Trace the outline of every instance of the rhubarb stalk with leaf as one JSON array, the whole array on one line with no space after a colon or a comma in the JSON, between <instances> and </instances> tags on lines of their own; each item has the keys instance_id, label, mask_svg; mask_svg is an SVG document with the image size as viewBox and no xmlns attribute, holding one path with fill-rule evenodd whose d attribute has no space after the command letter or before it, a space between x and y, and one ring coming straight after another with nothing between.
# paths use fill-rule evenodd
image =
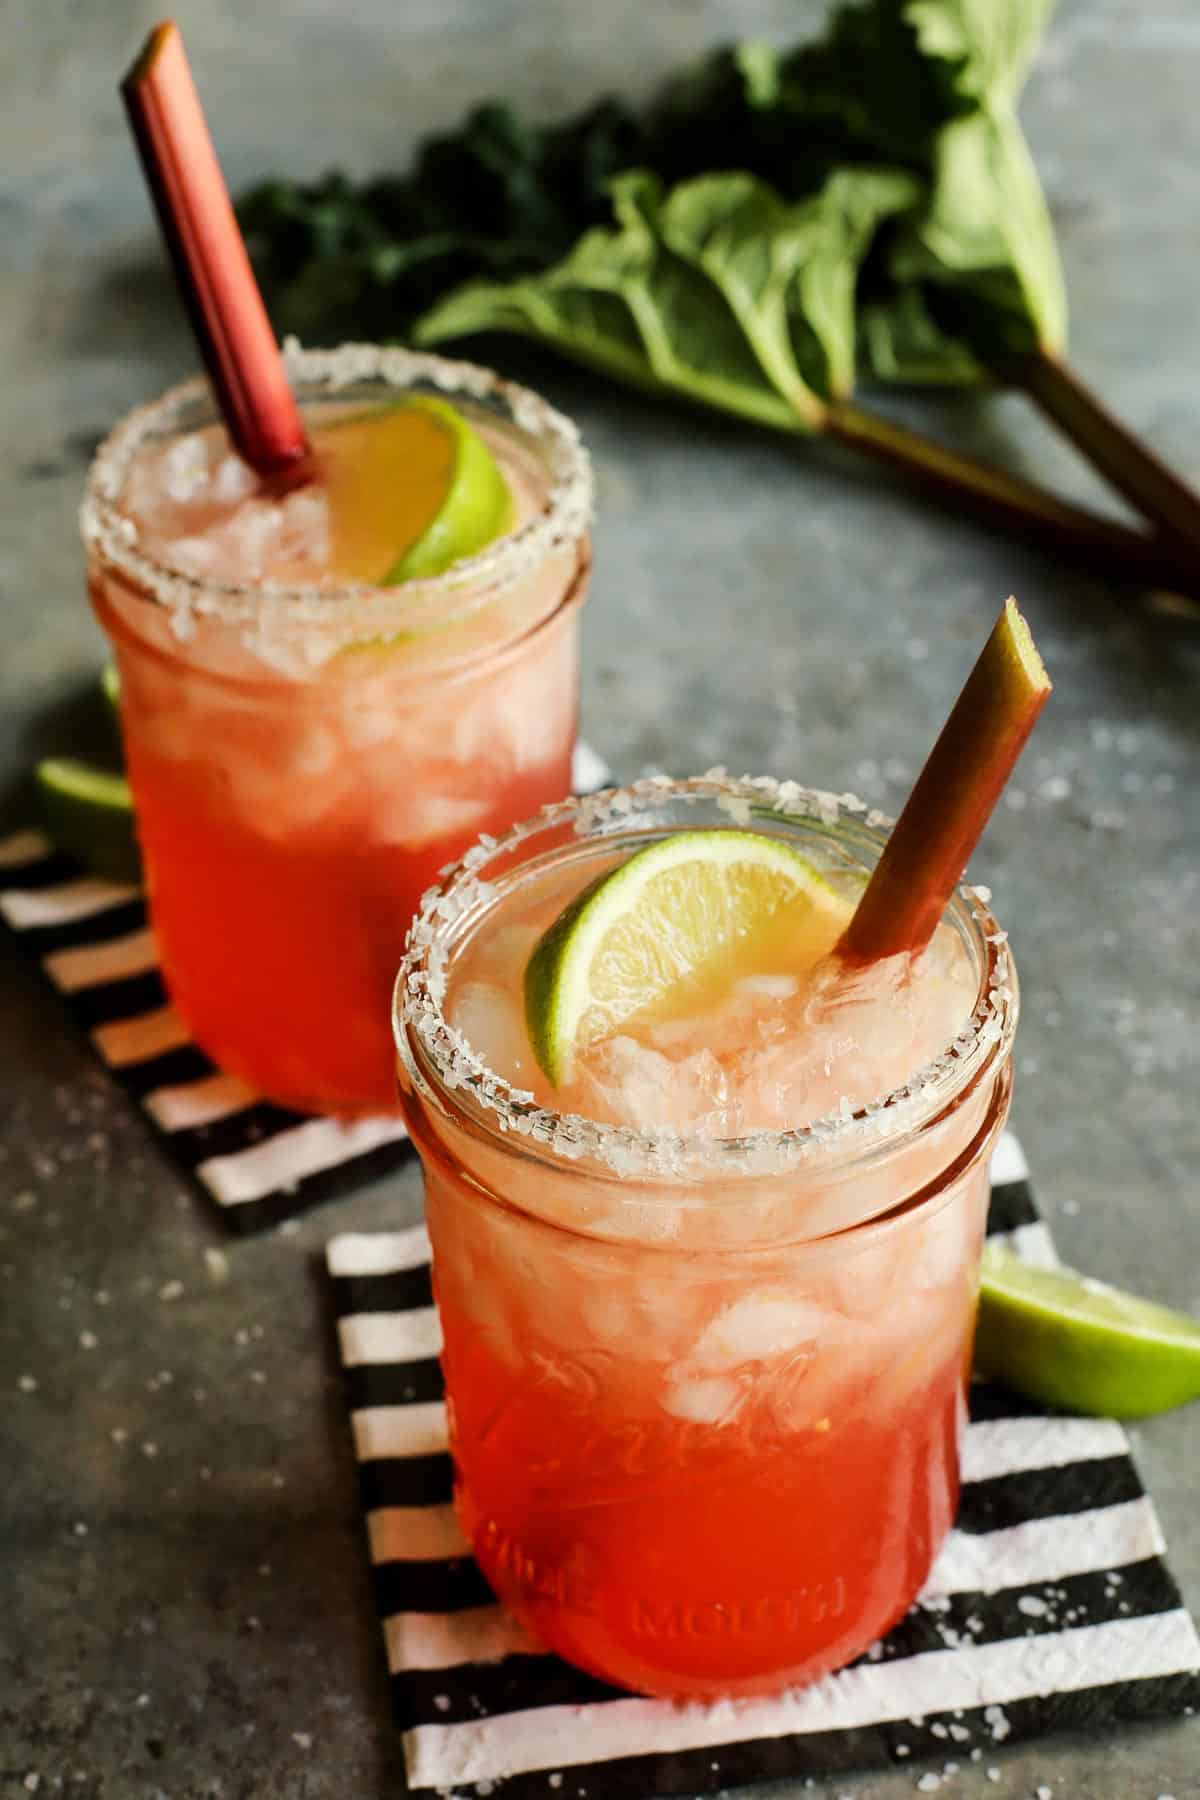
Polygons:
<instances>
[{"instance_id":1,"label":"rhubarb stalk with leaf","mask_svg":"<svg viewBox=\"0 0 1200 1800\"><path fill-rule=\"evenodd\" d=\"M241 208L281 326L313 339L366 334L436 343L496 330L528 336L628 384L700 402L795 437L827 435L905 472L931 495L1134 582L1200 593L1200 499L1092 396L1066 364L1066 296L1051 221L1015 107L1053 0L861 0L836 11L823 38L783 52L753 43L719 51L672 80L644 113L606 101L566 124L530 127L501 105L480 107L457 132L426 143L410 175L353 187L337 175L306 189L275 181L249 195ZM1090 513L1024 479L948 449L863 406L855 391L862 382L955 385L992 381L1024 388L1154 526L1153 535Z\"/></svg>"}]
</instances>

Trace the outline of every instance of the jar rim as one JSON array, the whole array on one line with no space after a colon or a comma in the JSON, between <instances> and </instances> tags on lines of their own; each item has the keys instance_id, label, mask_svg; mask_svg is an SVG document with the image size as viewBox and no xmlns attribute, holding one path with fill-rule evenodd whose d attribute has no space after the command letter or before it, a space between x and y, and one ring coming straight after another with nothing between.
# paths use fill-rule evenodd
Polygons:
<instances>
[{"instance_id":1,"label":"jar rim","mask_svg":"<svg viewBox=\"0 0 1200 1800\"><path fill-rule=\"evenodd\" d=\"M558 1165L585 1162L590 1176L667 1181L771 1176L809 1165L841 1175L892 1155L938 1123L1008 1059L1017 1025L1020 995L1006 935L989 911L986 892L960 883L948 910L974 950L979 980L972 1012L951 1043L900 1087L868 1104L782 1131L761 1130L728 1139L605 1123L539 1105L530 1092L515 1087L483 1062L445 1015L448 949L493 898L487 871L527 847L540 832L615 839L641 817L653 828L653 814L672 802L710 801L744 830L754 816L824 829L847 828L864 844L879 845L891 821L851 794L836 795L767 777L730 778L722 768L698 777L680 780L654 775L627 786L552 804L499 838L482 837L425 895L412 922L393 992L393 1036L408 1078L432 1090L442 1104L460 1107L488 1140Z\"/></svg>"},{"instance_id":2,"label":"jar rim","mask_svg":"<svg viewBox=\"0 0 1200 1800\"><path fill-rule=\"evenodd\" d=\"M306 349L290 338L282 350L290 383L307 390L300 399L352 397L355 389L371 384L397 389L422 388L483 403L546 450L550 487L542 509L518 529L440 574L386 587L356 582L333 588L320 585L220 582L191 574L140 548L136 527L120 504L133 457L152 436L164 435L212 396L205 377L193 377L129 412L104 439L92 462L78 518L85 547L152 601L178 617L207 616L282 634L330 631L343 639L402 633L424 614L457 598L456 616L486 602L539 565L553 549L583 538L591 523L593 487L590 459L574 423L534 392L479 365L391 346L349 343L328 350Z\"/></svg>"}]
</instances>

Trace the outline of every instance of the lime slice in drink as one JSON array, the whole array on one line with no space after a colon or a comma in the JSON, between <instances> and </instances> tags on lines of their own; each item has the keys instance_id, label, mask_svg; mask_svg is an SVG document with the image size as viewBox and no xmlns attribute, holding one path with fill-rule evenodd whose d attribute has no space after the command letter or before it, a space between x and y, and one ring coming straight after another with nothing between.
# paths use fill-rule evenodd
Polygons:
<instances>
[{"instance_id":1,"label":"lime slice in drink","mask_svg":"<svg viewBox=\"0 0 1200 1800\"><path fill-rule=\"evenodd\" d=\"M672 999L754 968L765 943L801 946L806 939L833 945L853 909L806 860L779 839L745 831L718 829L678 833L643 849L584 889L546 932L532 953L525 975L526 1020L532 1049L541 1069L556 1086L568 1077L575 1052L614 1032L637 1015L669 1007Z\"/></svg>"},{"instance_id":2,"label":"lime slice in drink","mask_svg":"<svg viewBox=\"0 0 1200 1800\"><path fill-rule=\"evenodd\" d=\"M132 801L129 784L123 775L70 758L51 758L38 763L35 775L44 830L56 847L72 855L89 870L112 881L136 884L141 878L141 867L134 830Z\"/></svg>"},{"instance_id":3,"label":"lime slice in drink","mask_svg":"<svg viewBox=\"0 0 1200 1800\"><path fill-rule=\"evenodd\" d=\"M973 1363L977 1372L1063 1410L1125 1418L1150 1415L1200 1397L1200 1321L1069 1271L1032 1266L993 1244L984 1251L980 1308Z\"/></svg>"},{"instance_id":4,"label":"lime slice in drink","mask_svg":"<svg viewBox=\"0 0 1200 1800\"><path fill-rule=\"evenodd\" d=\"M403 551L384 578L386 585L439 575L456 563L481 551L512 527L515 510L508 484L485 442L454 407L433 397L415 396L407 403L440 423L451 439L452 459L449 478L441 503L415 540Z\"/></svg>"},{"instance_id":5,"label":"lime slice in drink","mask_svg":"<svg viewBox=\"0 0 1200 1800\"><path fill-rule=\"evenodd\" d=\"M413 395L401 402L357 413L322 427L313 435L330 514L332 563L344 579L388 585L435 576L479 551L511 527L515 511L508 486L485 441L453 406L433 396Z\"/></svg>"}]
</instances>

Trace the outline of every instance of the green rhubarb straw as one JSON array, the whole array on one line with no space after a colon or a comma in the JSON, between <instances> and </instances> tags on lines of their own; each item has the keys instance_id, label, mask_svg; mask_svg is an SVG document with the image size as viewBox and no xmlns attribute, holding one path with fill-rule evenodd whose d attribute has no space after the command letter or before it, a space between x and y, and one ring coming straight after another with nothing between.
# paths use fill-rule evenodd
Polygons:
<instances>
[{"instance_id":1,"label":"green rhubarb straw","mask_svg":"<svg viewBox=\"0 0 1200 1800\"><path fill-rule=\"evenodd\" d=\"M912 790L837 950L844 964L860 967L896 954L918 954L929 942L1052 688L1027 625L1013 599L1009 598Z\"/></svg>"}]
</instances>

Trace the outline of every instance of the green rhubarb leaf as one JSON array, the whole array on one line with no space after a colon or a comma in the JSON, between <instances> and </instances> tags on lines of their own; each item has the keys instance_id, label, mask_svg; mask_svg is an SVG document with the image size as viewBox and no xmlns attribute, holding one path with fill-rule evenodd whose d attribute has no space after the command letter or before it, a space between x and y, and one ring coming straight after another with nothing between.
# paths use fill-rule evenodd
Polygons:
<instances>
[{"instance_id":1,"label":"green rhubarb leaf","mask_svg":"<svg viewBox=\"0 0 1200 1800\"><path fill-rule=\"evenodd\" d=\"M493 103L477 107L457 130L429 139L421 146L411 172L356 185L333 173L310 185L271 180L244 196L237 211L278 330L295 330L310 342L332 342L348 336L405 337L418 316L468 278L506 278L548 266L566 254L586 226L608 215L607 182L638 159L643 134L631 111L616 101L601 101L576 118L547 126L531 126L505 105Z\"/></svg>"},{"instance_id":2,"label":"green rhubarb leaf","mask_svg":"<svg viewBox=\"0 0 1200 1800\"><path fill-rule=\"evenodd\" d=\"M847 291L858 298L860 359L882 379L957 382L1032 348L1061 351L1067 327L1062 277L1046 205L1014 111L1053 0L853 0L835 10L822 37L782 51L756 42L720 48L677 74L641 114L611 99L557 124L533 125L502 103L479 106L457 129L425 142L409 172L356 186L336 174L308 187L273 181L245 199L241 212L277 324L315 341L349 335L408 337L419 319L428 338L484 327L527 331L632 380L686 388L697 398L757 416L783 398L790 413L813 415L795 381L817 394L849 392L852 354L844 322ZM658 175L674 212L681 183L746 176L773 189L777 209L813 205L815 218L763 225L770 243L742 225L703 227L703 256L670 244L622 201L612 226L611 182L640 173ZM914 184L903 209L856 185L838 223L828 184L867 172ZM749 344L737 346L696 276L712 277ZM778 313L786 290L789 348L782 351ZM692 196L688 207L703 215L710 197ZM738 240L728 257L721 236ZM726 262L716 275L704 258Z\"/></svg>"},{"instance_id":3,"label":"green rhubarb leaf","mask_svg":"<svg viewBox=\"0 0 1200 1800\"><path fill-rule=\"evenodd\" d=\"M822 427L827 399L838 397L853 385L855 325L854 293L859 263L880 220L912 204L917 185L905 174L852 169L834 173L815 197L790 207L768 185L743 174L707 176L664 190L657 178L641 171L627 174L611 184L616 227L589 231L566 260L542 274L507 283L471 283L417 322L417 341L428 343L484 331L520 331L640 387L660 387L777 428L812 432Z\"/></svg>"},{"instance_id":4,"label":"green rhubarb leaf","mask_svg":"<svg viewBox=\"0 0 1200 1800\"><path fill-rule=\"evenodd\" d=\"M910 207L919 193L916 181L898 171L860 169L835 171L812 199L790 207L766 184L744 175L719 175L684 183L672 191L661 211L661 230L670 248L705 272L724 296L754 350L762 370L798 413L819 418L824 398L840 398L853 391L855 367L855 292L859 266L881 221Z\"/></svg>"},{"instance_id":5,"label":"green rhubarb leaf","mask_svg":"<svg viewBox=\"0 0 1200 1800\"><path fill-rule=\"evenodd\" d=\"M913 283L901 289L888 301L868 301L859 310L859 359L880 381L900 385L971 386L987 380L987 372L963 341L944 331L931 314L923 290Z\"/></svg>"},{"instance_id":6,"label":"green rhubarb leaf","mask_svg":"<svg viewBox=\"0 0 1200 1800\"><path fill-rule=\"evenodd\" d=\"M1034 348L1061 351L1066 337L1065 291L1052 226L1015 109L1054 0L859 0L836 10L823 37L781 54L750 46L718 52L671 84L651 117L652 161L676 174L695 174L718 142L723 160L771 182L787 200L818 190L835 169L858 164L907 172L921 188L903 226L879 231L860 287L860 353L870 371L885 380L958 382L979 380L982 368Z\"/></svg>"},{"instance_id":7,"label":"green rhubarb leaf","mask_svg":"<svg viewBox=\"0 0 1200 1800\"><path fill-rule=\"evenodd\" d=\"M769 382L726 299L703 271L671 249L664 239L661 218L662 185L650 174L632 171L611 184L616 226L590 230L564 261L541 275L506 284L470 284L433 309L416 325L417 342L431 343L479 330L520 331L639 387L664 388L782 429L800 428L792 407Z\"/></svg>"},{"instance_id":8,"label":"green rhubarb leaf","mask_svg":"<svg viewBox=\"0 0 1200 1800\"><path fill-rule=\"evenodd\" d=\"M1015 118L982 111L945 128L939 138L931 198L925 213L897 247L890 267L898 284L927 283L934 289L932 305L942 302L942 314L986 362L1037 349L1056 355L1065 347L1067 331L1066 295L1053 231L1038 179Z\"/></svg>"},{"instance_id":9,"label":"green rhubarb leaf","mask_svg":"<svg viewBox=\"0 0 1200 1800\"><path fill-rule=\"evenodd\" d=\"M953 65L952 86L956 92L983 106L1015 105L1035 57L1056 0L909 0L900 8L922 54Z\"/></svg>"},{"instance_id":10,"label":"green rhubarb leaf","mask_svg":"<svg viewBox=\"0 0 1200 1800\"><path fill-rule=\"evenodd\" d=\"M948 336L984 363L1001 366L1011 358L1035 351L1057 354L1064 350L1068 331L1065 285L1047 205L1014 109L1052 6L1048 0L910 0L903 10L921 57L941 64L952 89L970 109L942 124L934 138L928 203L895 243L889 274L900 291L913 285L926 287L930 310Z\"/></svg>"},{"instance_id":11,"label":"green rhubarb leaf","mask_svg":"<svg viewBox=\"0 0 1200 1800\"><path fill-rule=\"evenodd\" d=\"M903 0L865 0L836 8L822 38L797 46L780 60L776 109L797 165L854 161L895 164L923 176L929 172L935 135L944 123L968 110L972 102L954 88L944 62L922 54Z\"/></svg>"}]
</instances>

